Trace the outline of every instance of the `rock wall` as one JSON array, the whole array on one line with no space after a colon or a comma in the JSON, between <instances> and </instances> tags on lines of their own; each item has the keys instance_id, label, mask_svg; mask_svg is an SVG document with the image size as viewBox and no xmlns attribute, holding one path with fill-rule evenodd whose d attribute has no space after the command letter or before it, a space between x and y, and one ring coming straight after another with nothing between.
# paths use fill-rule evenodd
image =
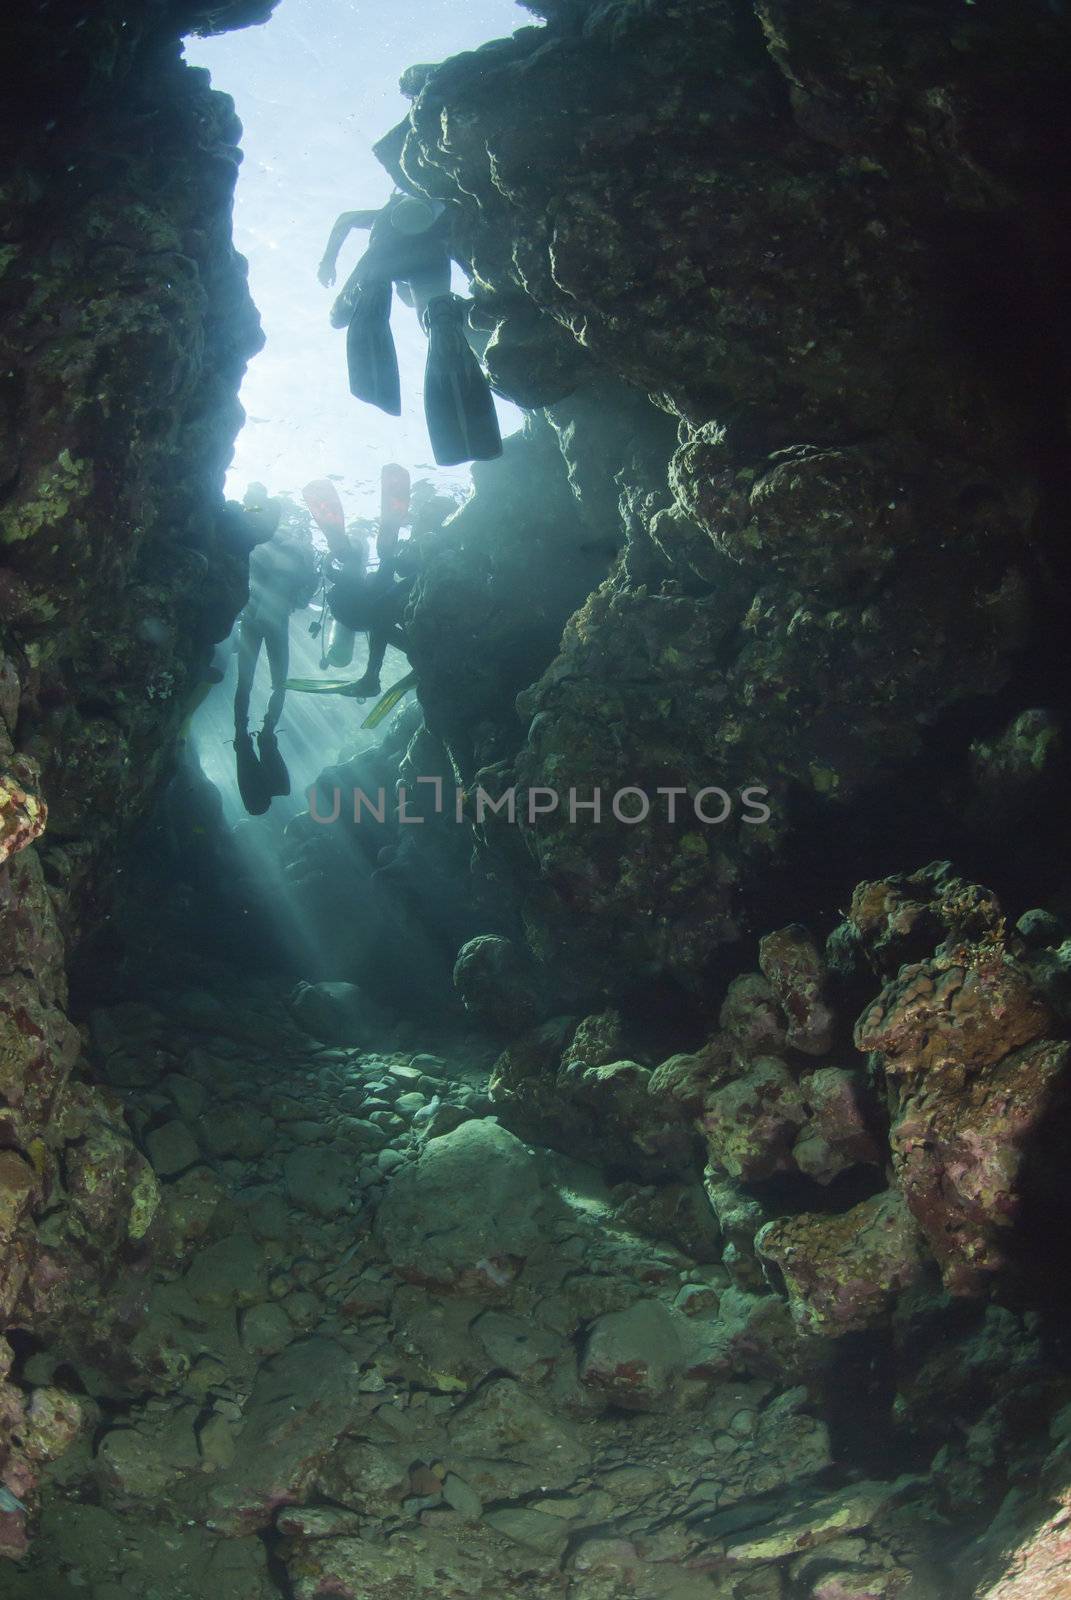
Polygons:
<instances>
[{"instance_id":1,"label":"rock wall","mask_svg":"<svg viewBox=\"0 0 1071 1600\"><path fill-rule=\"evenodd\" d=\"M457 200L493 379L522 405L558 404L579 386L622 381L666 410L679 429L671 463L628 508L629 556L567 627L558 657L518 704L532 730L512 763L520 783L566 788L764 783L773 795L770 825L749 828L738 811L722 828L575 827L559 812L529 829L531 934L541 955L564 948L597 986L644 969L701 992L719 949L738 938L749 909L810 850L812 859L892 790L904 799L903 845L935 816L953 843L978 754L1039 697L1042 718L1066 681L1052 642L1068 600L1061 524L1068 317L1056 290L1070 253L1055 194L1066 136L1067 22L1049 6L740 3L540 5L549 22L425 72L407 124L383 145L383 156L429 193ZM624 531L610 506L606 534Z\"/></svg>"},{"instance_id":2,"label":"rock wall","mask_svg":"<svg viewBox=\"0 0 1071 1600\"><path fill-rule=\"evenodd\" d=\"M35 1328L67 1280L106 1281L116 1261L137 1254L160 1197L155 1178L130 1141L117 1101L72 1078L82 1041L66 1017L65 950L106 921L115 850L143 814L171 757L174 734L215 639L224 636L245 594L244 561L216 528L222 477L242 415L236 396L244 365L262 338L229 227L240 130L230 102L180 59L184 31L263 20L271 6L245 0L211 7L154 0L150 5L56 3L30 8L5 23L10 74L0 118L4 213L0 251L0 834L0 1317L5 1330ZM29 1492L37 1469L75 1425L54 1394L4 1385L0 1457L10 1493ZM5 1379L12 1353L3 1341Z\"/></svg>"}]
</instances>

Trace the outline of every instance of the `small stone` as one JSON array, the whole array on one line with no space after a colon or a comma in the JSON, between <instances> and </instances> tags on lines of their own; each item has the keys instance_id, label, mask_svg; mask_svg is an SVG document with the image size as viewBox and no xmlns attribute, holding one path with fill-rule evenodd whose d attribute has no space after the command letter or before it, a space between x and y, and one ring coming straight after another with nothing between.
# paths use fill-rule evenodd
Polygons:
<instances>
[{"instance_id":1,"label":"small stone","mask_svg":"<svg viewBox=\"0 0 1071 1600\"><path fill-rule=\"evenodd\" d=\"M424 1107L426 1103L425 1097L422 1093L411 1091L400 1095L395 1103L396 1109L403 1114L410 1116Z\"/></svg>"},{"instance_id":2,"label":"small stone","mask_svg":"<svg viewBox=\"0 0 1071 1600\"><path fill-rule=\"evenodd\" d=\"M421 1069L412 1066L394 1065L389 1068L389 1076L398 1084L405 1087L409 1087L416 1084L422 1076Z\"/></svg>"},{"instance_id":3,"label":"small stone","mask_svg":"<svg viewBox=\"0 0 1071 1600\"><path fill-rule=\"evenodd\" d=\"M225 1383L227 1379L227 1370L223 1363L213 1356L203 1354L193 1365L183 1386L184 1392L203 1399L209 1392Z\"/></svg>"},{"instance_id":4,"label":"small stone","mask_svg":"<svg viewBox=\"0 0 1071 1600\"><path fill-rule=\"evenodd\" d=\"M465 1480L452 1473L448 1473L442 1485L442 1495L447 1505L467 1521L477 1521L481 1517L483 1508L480 1497Z\"/></svg>"},{"instance_id":5,"label":"small stone","mask_svg":"<svg viewBox=\"0 0 1071 1600\"><path fill-rule=\"evenodd\" d=\"M689 1283L681 1287L673 1302L673 1308L692 1318L696 1316L716 1317L720 1299L720 1292L714 1286L703 1284Z\"/></svg>"},{"instance_id":6,"label":"small stone","mask_svg":"<svg viewBox=\"0 0 1071 1600\"><path fill-rule=\"evenodd\" d=\"M294 1338L294 1327L286 1313L279 1305L268 1302L251 1307L242 1316L240 1330L241 1341L244 1348L254 1355L263 1356L278 1354Z\"/></svg>"},{"instance_id":7,"label":"small stone","mask_svg":"<svg viewBox=\"0 0 1071 1600\"><path fill-rule=\"evenodd\" d=\"M566 1546L569 1526L559 1519L525 1507L517 1506L504 1508L484 1514L483 1520L486 1525L513 1541L547 1554L558 1554Z\"/></svg>"},{"instance_id":8,"label":"small stone","mask_svg":"<svg viewBox=\"0 0 1071 1600\"><path fill-rule=\"evenodd\" d=\"M198 1135L206 1152L219 1158L231 1156L246 1161L253 1160L264 1153L274 1135L274 1126L269 1119L251 1112L247 1103L238 1107L205 1115L198 1126Z\"/></svg>"},{"instance_id":9,"label":"small stone","mask_svg":"<svg viewBox=\"0 0 1071 1600\"><path fill-rule=\"evenodd\" d=\"M204 1086L194 1078L176 1073L167 1076L164 1080L164 1087L179 1113L180 1117L189 1122L194 1122L203 1110L207 1099L207 1093Z\"/></svg>"},{"instance_id":10,"label":"small stone","mask_svg":"<svg viewBox=\"0 0 1071 1600\"><path fill-rule=\"evenodd\" d=\"M377 1077L374 1081L367 1081L365 1085L366 1093L371 1097L381 1097L386 1100L392 1100L399 1091L399 1085Z\"/></svg>"},{"instance_id":11,"label":"small stone","mask_svg":"<svg viewBox=\"0 0 1071 1600\"><path fill-rule=\"evenodd\" d=\"M200 1153L194 1138L184 1123L174 1120L148 1134L145 1141L148 1158L155 1171L163 1178L176 1176L200 1160Z\"/></svg>"},{"instance_id":12,"label":"small stone","mask_svg":"<svg viewBox=\"0 0 1071 1600\"><path fill-rule=\"evenodd\" d=\"M320 1321L322 1306L317 1296L306 1290L299 1290L284 1297L279 1303L282 1309L296 1327L302 1330L310 1329Z\"/></svg>"},{"instance_id":13,"label":"small stone","mask_svg":"<svg viewBox=\"0 0 1071 1600\"><path fill-rule=\"evenodd\" d=\"M389 1141L389 1125L404 1126L401 1120L390 1113L377 1112L367 1120L351 1118L344 1119L340 1126L348 1143L351 1143L359 1149L375 1152L384 1147Z\"/></svg>"},{"instance_id":14,"label":"small stone","mask_svg":"<svg viewBox=\"0 0 1071 1600\"><path fill-rule=\"evenodd\" d=\"M356 1512L334 1507L308 1507L286 1506L279 1511L276 1518L276 1529L285 1536L315 1539L358 1536L361 1528L361 1519Z\"/></svg>"},{"instance_id":15,"label":"small stone","mask_svg":"<svg viewBox=\"0 0 1071 1600\"><path fill-rule=\"evenodd\" d=\"M250 1234L238 1233L223 1239L202 1250L189 1269L184 1280L188 1293L203 1304L223 1306L250 1305L261 1297L263 1264L255 1241Z\"/></svg>"},{"instance_id":16,"label":"small stone","mask_svg":"<svg viewBox=\"0 0 1071 1600\"><path fill-rule=\"evenodd\" d=\"M402 1501L401 1509L405 1516L416 1516L423 1512L439 1506L439 1495L425 1497L409 1496Z\"/></svg>"},{"instance_id":17,"label":"small stone","mask_svg":"<svg viewBox=\"0 0 1071 1600\"><path fill-rule=\"evenodd\" d=\"M729 1424L729 1430L732 1435L740 1440L752 1437L755 1433L758 1422L758 1414L753 1410L744 1408L734 1415Z\"/></svg>"},{"instance_id":18,"label":"small stone","mask_svg":"<svg viewBox=\"0 0 1071 1600\"><path fill-rule=\"evenodd\" d=\"M327 1131L323 1124L305 1119L300 1119L287 1124L286 1134L296 1143L303 1145L311 1145L319 1143L325 1139Z\"/></svg>"},{"instance_id":19,"label":"small stone","mask_svg":"<svg viewBox=\"0 0 1071 1600\"><path fill-rule=\"evenodd\" d=\"M205 1469L218 1470L230 1466L235 1454L234 1425L221 1414L215 1411L200 1427L197 1434L198 1447Z\"/></svg>"},{"instance_id":20,"label":"small stone","mask_svg":"<svg viewBox=\"0 0 1071 1600\"><path fill-rule=\"evenodd\" d=\"M446 1072L446 1062L437 1056L426 1054L413 1056L410 1062L410 1067L420 1073L432 1078L441 1078Z\"/></svg>"},{"instance_id":21,"label":"small stone","mask_svg":"<svg viewBox=\"0 0 1071 1600\"><path fill-rule=\"evenodd\" d=\"M286 1191L291 1203L317 1216L330 1217L352 1209L355 1196L355 1171L352 1157L336 1149L304 1148L293 1152L284 1159L283 1168Z\"/></svg>"},{"instance_id":22,"label":"small stone","mask_svg":"<svg viewBox=\"0 0 1071 1600\"><path fill-rule=\"evenodd\" d=\"M396 1150L387 1148L379 1152L376 1162L379 1173L385 1175L389 1174L406 1163L404 1156Z\"/></svg>"}]
</instances>

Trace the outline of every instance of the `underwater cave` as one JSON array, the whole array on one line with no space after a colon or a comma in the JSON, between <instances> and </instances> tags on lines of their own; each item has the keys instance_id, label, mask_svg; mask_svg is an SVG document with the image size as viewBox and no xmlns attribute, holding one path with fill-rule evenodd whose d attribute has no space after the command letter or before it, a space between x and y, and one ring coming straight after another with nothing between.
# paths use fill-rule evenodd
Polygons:
<instances>
[{"instance_id":1,"label":"underwater cave","mask_svg":"<svg viewBox=\"0 0 1071 1600\"><path fill-rule=\"evenodd\" d=\"M0 1600L1067 1600L1071 1592L1071 867L1068 851L1071 26L1063 0L342 0L28 0L4 19L0 303Z\"/></svg>"}]
</instances>

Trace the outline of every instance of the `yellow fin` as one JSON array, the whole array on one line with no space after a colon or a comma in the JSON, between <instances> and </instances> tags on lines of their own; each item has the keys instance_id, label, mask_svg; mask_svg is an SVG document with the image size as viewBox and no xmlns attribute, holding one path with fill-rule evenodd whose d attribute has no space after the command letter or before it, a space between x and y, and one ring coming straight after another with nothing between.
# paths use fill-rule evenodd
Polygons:
<instances>
[{"instance_id":1,"label":"yellow fin","mask_svg":"<svg viewBox=\"0 0 1071 1600\"><path fill-rule=\"evenodd\" d=\"M416 685L417 678L415 672L411 672L388 690L376 704L360 726L365 730L372 729L381 724L409 690Z\"/></svg>"}]
</instances>

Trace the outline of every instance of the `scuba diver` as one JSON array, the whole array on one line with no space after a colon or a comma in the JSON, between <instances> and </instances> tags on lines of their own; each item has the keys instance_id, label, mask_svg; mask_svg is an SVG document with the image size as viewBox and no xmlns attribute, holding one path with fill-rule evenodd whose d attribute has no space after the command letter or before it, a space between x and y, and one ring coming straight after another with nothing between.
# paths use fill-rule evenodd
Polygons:
<instances>
[{"instance_id":1,"label":"scuba diver","mask_svg":"<svg viewBox=\"0 0 1071 1600\"><path fill-rule=\"evenodd\" d=\"M364 676L348 687L354 699L365 699L380 694L380 673L388 644L408 653L401 621L412 580L395 582L400 529L410 517L410 478L405 469L391 463L381 473L381 512L376 543L378 567L368 571L368 538L363 525L347 531L339 495L328 479L308 484L302 495L326 537L331 557L330 582L325 601L333 619L332 638L325 656L332 665L345 666L351 660L354 634L364 631L368 637L368 659Z\"/></svg>"},{"instance_id":2,"label":"scuba diver","mask_svg":"<svg viewBox=\"0 0 1071 1600\"><path fill-rule=\"evenodd\" d=\"M351 394L397 417L401 412L400 380L396 351L389 321L395 283L401 298L415 310L429 341L424 386L425 413L435 461L444 466L494 458L502 454L502 441L491 392L485 375L464 334L466 303L451 292L450 215L444 202L427 200L396 190L382 210L343 212L334 225L316 275L326 288L334 284L339 250L352 229L370 229L369 245L333 305L330 321L337 328L347 327L347 354Z\"/></svg>"},{"instance_id":3,"label":"scuba diver","mask_svg":"<svg viewBox=\"0 0 1071 1600\"><path fill-rule=\"evenodd\" d=\"M237 782L243 803L250 815L262 815L269 809L272 797L290 794L289 774L279 750L275 731L283 708L289 663L289 621L291 612L309 604L319 581L318 563L309 536L297 524L280 528L281 506L276 500L272 531L266 532L271 514L254 522L259 534L249 559L249 599L238 620L238 672L234 703ZM266 649L271 678L271 691L255 752L247 724L252 687L262 646ZM246 497L246 507L256 519L265 504L272 505L262 485L252 485Z\"/></svg>"}]
</instances>

